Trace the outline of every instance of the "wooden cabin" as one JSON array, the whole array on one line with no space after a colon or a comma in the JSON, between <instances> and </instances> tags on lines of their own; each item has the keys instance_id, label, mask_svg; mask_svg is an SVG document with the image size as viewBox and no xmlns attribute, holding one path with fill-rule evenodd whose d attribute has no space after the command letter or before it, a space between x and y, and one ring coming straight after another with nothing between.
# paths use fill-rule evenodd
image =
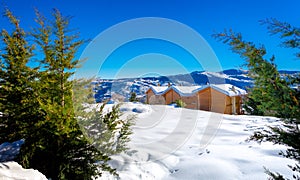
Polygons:
<instances>
[{"instance_id":1,"label":"wooden cabin","mask_svg":"<svg viewBox=\"0 0 300 180\"><path fill-rule=\"evenodd\" d=\"M233 86L223 85L214 85L216 86L211 86L202 90L197 92L198 94L200 106L199 110L203 110L215 112L227 114L241 114L242 104L242 96L246 95L245 91ZM233 89L238 89L240 93L230 93L231 90L229 88L231 88L234 87ZM228 88L228 90L229 91L224 91L223 88Z\"/></svg>"},{"instance_id":2,"label":"wooden cabin","mask_svg":"<svg viewBox=\"0 0 300 180\"><path fill-rule=\"evenodd\" d=\"M228 84L219 84L217 85L191 86L153 86L149 88L146 92L147 96L147 103L152 104L162 104L166 105L171 104L180 99L186 104L186 108L192 109L196 109L215 112L227 114L241 114L242 96L246 95L246 91L239 88L235 86Z\"/></svg>"}]
</instances>

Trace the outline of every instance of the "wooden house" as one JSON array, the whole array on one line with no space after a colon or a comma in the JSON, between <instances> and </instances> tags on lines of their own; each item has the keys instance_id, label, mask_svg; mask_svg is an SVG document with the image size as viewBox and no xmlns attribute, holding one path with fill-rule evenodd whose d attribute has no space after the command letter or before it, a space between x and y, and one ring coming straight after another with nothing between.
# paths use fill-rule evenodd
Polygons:
<instances>
[{"instance_id":1,"label":"wooden house","mask_svg":"<svg viewBox=\"0 0 300 180\"><path fill-rule=\"evenodd\" d=\"M147 98L147 103L152 104L164 104L166 105L171 104L180 99L186 104L186 108L203 110L221 113L228 114L241 114L242 96L246 95L246 91L235 86L228 84L210 84L212 85L194 86L153 86L149 88L146 92Z\"/></svg>"}]
</instances>

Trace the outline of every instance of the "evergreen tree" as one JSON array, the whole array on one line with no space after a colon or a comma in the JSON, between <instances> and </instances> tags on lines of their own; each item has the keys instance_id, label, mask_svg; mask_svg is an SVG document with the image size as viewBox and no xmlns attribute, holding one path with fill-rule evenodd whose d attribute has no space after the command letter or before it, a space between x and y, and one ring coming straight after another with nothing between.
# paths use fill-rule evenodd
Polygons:
<instances>
[{"instance_id":1,"label":"evergreen tree","mask_svg":"<svg viewBox=\"0 0 300 180\"><path fill-rule=\"evenodd\" d=\"M91 179L93 176L100 175L99 166L104 170L114 171L105 163L110 159L105 155L93 146L84 135L81 131L74 113L72 90L73 83L70 79L74 69L78 65L79 61L74 59L76 53L78 48L84 41L78 39L77 35L68 30L69 18L61 15L59 11L55 10L53 14L54 21L50 26L44 17L37 13L37 21L40 26L33 34L35 41L44 54L44 58L41 62L43 71L39 71L39 94L38 98L40 106L46 112L43 121L40 121L38 133L40 134L40 140L32 138L33 142L40 141L39 149L32 153L25 148L22 148L21 155L30 161L23 166L32 167L38 169L48 177L55 179ZM101 166L95 162L104 162Z\"/></svg>"},{"instance_id":2,"label":"evergreen tree","mask_svg":"<svg viewBox=\"0 0 300 180\"><path fill-rule=\"evenodd\" d=\"M106 112L104 111L105 103L95 109L89 112L85 117L86 118L81 119L80 124L82 125L83 131L89 139L92 144L103 153L109 157L120 153L128 150L127 144L129 141L129 135L132 134L130 127L133 123L133 117L129 117L121 119L122 114L120 111L120 104L112 107L112 109Z\"/></svg>"},{"instance_id":3,"label":"evergreen tree","mask_svg":"<svg viewBox=\"0 0 300 180\"><path fill-rule=\"evenodd\" d=\"M73 89L72 87L73 95L73 103L75 115L76 117L85 116L86 114L86 110L85 112L86 107L84 105L97 103L95 101L94 94L93 90L92 79L88 79L82 78L80 79L74 79L73 82Z\"/></svg>"},{"instance_id":4,"label":"evergreen tree","mask_svg":"<svg viewBox=\"0 0 300 180\"><path fill-rule=\"evenodd\" d=\"M91 95L87 93L88 98L81 98L75 93L80 91L73 92L73 85L77 88L81 89L81 95L86 92L86 87L82 88L83 83L76 83L70 79L75 67L79 65L79 60L75 60L75 54L83 41L78 39L78 35L68 31L69 18L64 17L56 9L53 14L54 22L49 21L37 12L37 18L36 20L39 25L31 35L33 36L38 49L41 50L44 57L40 62L40 68L32 68L27 65L33 55L33 46L28 43L25 38L26 34L19 26L19 22L8 9L6 15L14 26L14 31L10 34L4 29L1 34L4 48L1 54L0 80L1 84L0 89L0 112L4 114L0 114L0 142L15 141L23 138L25 141L16 160L25 168L32 168L37 169L51 179L93 179L93 177L100 176L102 171L108 171L116 175L116 171L109 166L107 162L110 160L110 155L121 152L126 149L126 144L129 140L128 136L131 131L129 127L131 125L129 121L120 126L120 116L118 107L114 107L111 113L104 115L96 113L99 117L104 117L103 121L108 129L102 133L107 136L105 140L109 140L113 147L106 147L114 150L105 152L100 150L89 137L85 136L77 122L78 118L75 114L74 110L81 112L83 118L92 117L96 117L83 112L84 108L81 103L90 100ZM107 143L103 141L99 145Z\"/></svg>"},{"instance_id":5,"label":"evergreen tree","mask_svg":"<svg viewBox=\"0 0 300 180\"><path fill-rule=\"evenodd\" d=\"M101 155L83 136L78 126L73 114L72 101L72 84L68 79L71 74L65 70L71 70L77 62L72 61L77 47L81 44L77 42L71 43L73 39L65 35L64 32L66 21L64 21L57 10L54 14L56 22L53 26L53 30L48 26L43 26L41 36L45 41L39 41L38 45L42 45L46 40L48 44L45 53L45 61L42 61L44 71L35 71L26 66L31 56L32 49L28 48L24 37L25 33L19 28L18 21L7 9L6 14L15 25L16 29L11 37L6 31L2 32L6 45L7 53L2 55L5 62L2 71L1 70L4 84L1 89L4 96L3 103L8 105L2 107L1 112L5 112L3 118L8 122L6 126L0 126L4 129L2 137L11 137L9 131L14 131L13 138L3 140L17 140L23 138L25 139L25 143L22 147L17 160L24 168L34 168L39 170L47 176L53 179L90 179L92 175L97 175L98 168L95 164L97 157ZM33 35L38 41L38 33ZM54 42L50 42L51 36L55 39ZM37 21L41 23L41 17Z\"/></svg>"},{"instance_id":6,"label":"evergreen tree","mask_svg":"<svg viewBox=\"0 0 300 180\"><path fill-rule=\"evenodd\" d=\"M136 95L136 93L135 92L131 92L131 94L129 100L130 102L134 102L138 101Z\"/></svg>"},{"instance_id":7,"label":"evergreen tree","mask_svg":"<svg viewBox=\"0 0 300 180\"><path fill-rule=\"evenodd\" d=\"M26 41L27 35L23 29L19 25L19 21L7 8L5 11L5 15L13 26L12 34L3 29L1 33L1 37L4 49L1 54L0 77L0 111L2 114L0 117L0 144L7 141L15 141L30 135L29 127L33 125L39 117L38 113L39 109L37 102L34 97L36 95L34 91L35 87L35 80L37 73L37 69L32 68L27 65L33 55L33 49L35 48Z\"/></svg>"},{"instance_id":8,"label":"evergreen tree","mask_svg":"<svg viewBox=\"0 0 300 180\"><path fill-rule=\"evenodd\" d=\"M230 31L229 32L225 31L224 33L216 34L214 36L230 46L233 51L241 55L246 61L249 72L249 76L254 79L254 87L249 91L247 104L252 114L265 115L272 115L281 118L284 126L284 128L276 127L270 127L271 131L256 132L250 139L261 142L266 140L278 144L283 144L289 147L285 152L280 153L285 157L296 160L299 164L288 166L294 171L300 172L300 133L299 129L300 119L300 108L299 104L300 100L300 92L290 87L293 85L299 85L299 77L289 77L288 80L281 78L274 61L274 56L269 60L265 59L266 49L262 46L258 47L250 42L244 41L241 34ZM287 23L283 23L273 19L267 19L261 23L266 24L271 34L275 34L279 33L284 40L282 44L286 47L300 49L300 29L293 27ZM277 173L273 173L267 170L265 171L274 179L284 179L284 177ZM299 176L294 175L295 180L300 178ZM295 56L300 57L299 52Z\"/></svg>"},{"instance_id":9,"label":"evergreen tree","mask_svg":"<svg viewBox=\"0 0 300 180\"><path fill-rule=\"evenodd\" d=\"M100 104L95 104L98 106L95 108L90 108L95 105L94 102L95 101L92 90L91 80L83 79L77 79L74 83L74 105L76 109L76 116L83 133L88 139L90 143L102 153L101 166L102 169L110 172L115 175L117 175L116 170L109 167L106 163L112 155L115 155L129 150L127 144L130 140L129 136L132 134L131 126L133 125L134 116L124 117L120 117L123 115L120 110L120 105L122 104L115 105L110 109L104 110L106 103Z\"/></svg>"}]
</instances>

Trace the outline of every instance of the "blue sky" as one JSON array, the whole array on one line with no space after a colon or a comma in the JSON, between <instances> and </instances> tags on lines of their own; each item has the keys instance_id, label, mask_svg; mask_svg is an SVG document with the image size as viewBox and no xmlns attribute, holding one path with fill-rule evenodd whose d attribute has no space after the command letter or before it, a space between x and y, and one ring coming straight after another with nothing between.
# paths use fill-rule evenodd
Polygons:
<instances>
[{"instance_id":1,"label":"blue sky","mask_svg":"<svg viewBox=\"0 0 300 180\"><path fill-rule=\"evenodd\" d=\"M299 10L300 4L300 0L253 0L249 1L243 0L198 0L115 0L66 0L62 1L46 0L1 0L1 7L6 6L10 8L16 16L20 18L22 27L28 30L35 25L33 8L38 8L44 15L49 16L53 8L57 8L65 15L73 16L71 23L71 27L77 28L83 39L93 39L104 31L117 24L134 18L155 17L171 19L183 24L200 34L214 52L218 60L221 69L238 68L245 62L237 55L231 52L228 46L216 41L211 35L217 32L221 32L225 29L231 28L237 32L241 32L246 40L252 41L258 44L264 44L267 49L268 57L274 54L279 69L294 70L300 70L300 61L293 55L296 51L279 47L280 40L276 37L269 36L265 27L260 25L258 21L267 18L276 18L279 20L288 22L295 26L300 27L300 15ZM162 75L166 75L190 72L197 70L209 70L205 64L209 59L199 61L187 50L177 44L159 39L145 38L126 43L116 48L109 56L104 59L100 60L104 64L99 64L97 59L88 59L88 65L83 66L85 70L83 74L88 74L93 75L100 70L100 77L109 78L140 76L145 76L151 74ZM2 17L0 19L1 29L9 27L6 19ZM83 53L85 48L90 46L86 43L78 52L78 58ZM93 52L95 57L102 53L101 47ZM185 34L180 35L184 38Z\"/></svg>"}]
</instances>

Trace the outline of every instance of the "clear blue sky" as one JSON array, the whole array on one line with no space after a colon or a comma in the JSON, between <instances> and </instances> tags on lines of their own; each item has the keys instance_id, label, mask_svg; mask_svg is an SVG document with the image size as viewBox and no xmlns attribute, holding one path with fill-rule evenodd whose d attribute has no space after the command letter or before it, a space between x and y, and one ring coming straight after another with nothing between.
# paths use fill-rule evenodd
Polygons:
<instances>
[{"instance_id":1,"label":"clear blue sky","mask_svg":"<svg viewBox=\"0 0 300 180\"><path fill-rule=\"evenodd\" d=\"M20 18L22 27L28 30L35 25L34 18L34 7L38 8L44 15L49 16L53 8L58 8L65 15L73 16L71 23L71 27L77 28L83 39L93 39L100 33L114 25L133 18L152 17L160 17L175 20L188 26L199 33L207 42L215 53L221 65L222 69L237 68L241 66L244 61L237 55L231 52L228 46L217 41L210 36L216 32L221 32L225 29L231 28L237 32L241 32L246 40L252 41L258 44L264 44L270 56L274 54L279 69L294 70L300 70L300 60L297 60L293 54L295 51L279 47L280 40L276 37L270 37L265 27L260 25L258 21L267 18L275 18L279 20L288 22L295 26L300 27L300 15L299 10L300 4L300 0L254 0L250 1L242 0L137 0L66 0L62 1L46 0L1 0L1 11L5 5L12 10L16 16ZM189 72L196 70L206 70L201 65L197 64L193 56L184 49L175 44L166 41L150 39L144 39L130 42L118 48L107 58L101 67L100 76L107 78L137 76L144 76L148 74L168 75ZM9 28L7 21L4 17L0 17L1 29L5 28ZM99 70L99 65L95 63L95 65L85 67L87 71L94 68ZM86 44L80 50L78 57L89 44ZM100 48L93 53L102 53Z\"/></svg>"}]
</instances>

